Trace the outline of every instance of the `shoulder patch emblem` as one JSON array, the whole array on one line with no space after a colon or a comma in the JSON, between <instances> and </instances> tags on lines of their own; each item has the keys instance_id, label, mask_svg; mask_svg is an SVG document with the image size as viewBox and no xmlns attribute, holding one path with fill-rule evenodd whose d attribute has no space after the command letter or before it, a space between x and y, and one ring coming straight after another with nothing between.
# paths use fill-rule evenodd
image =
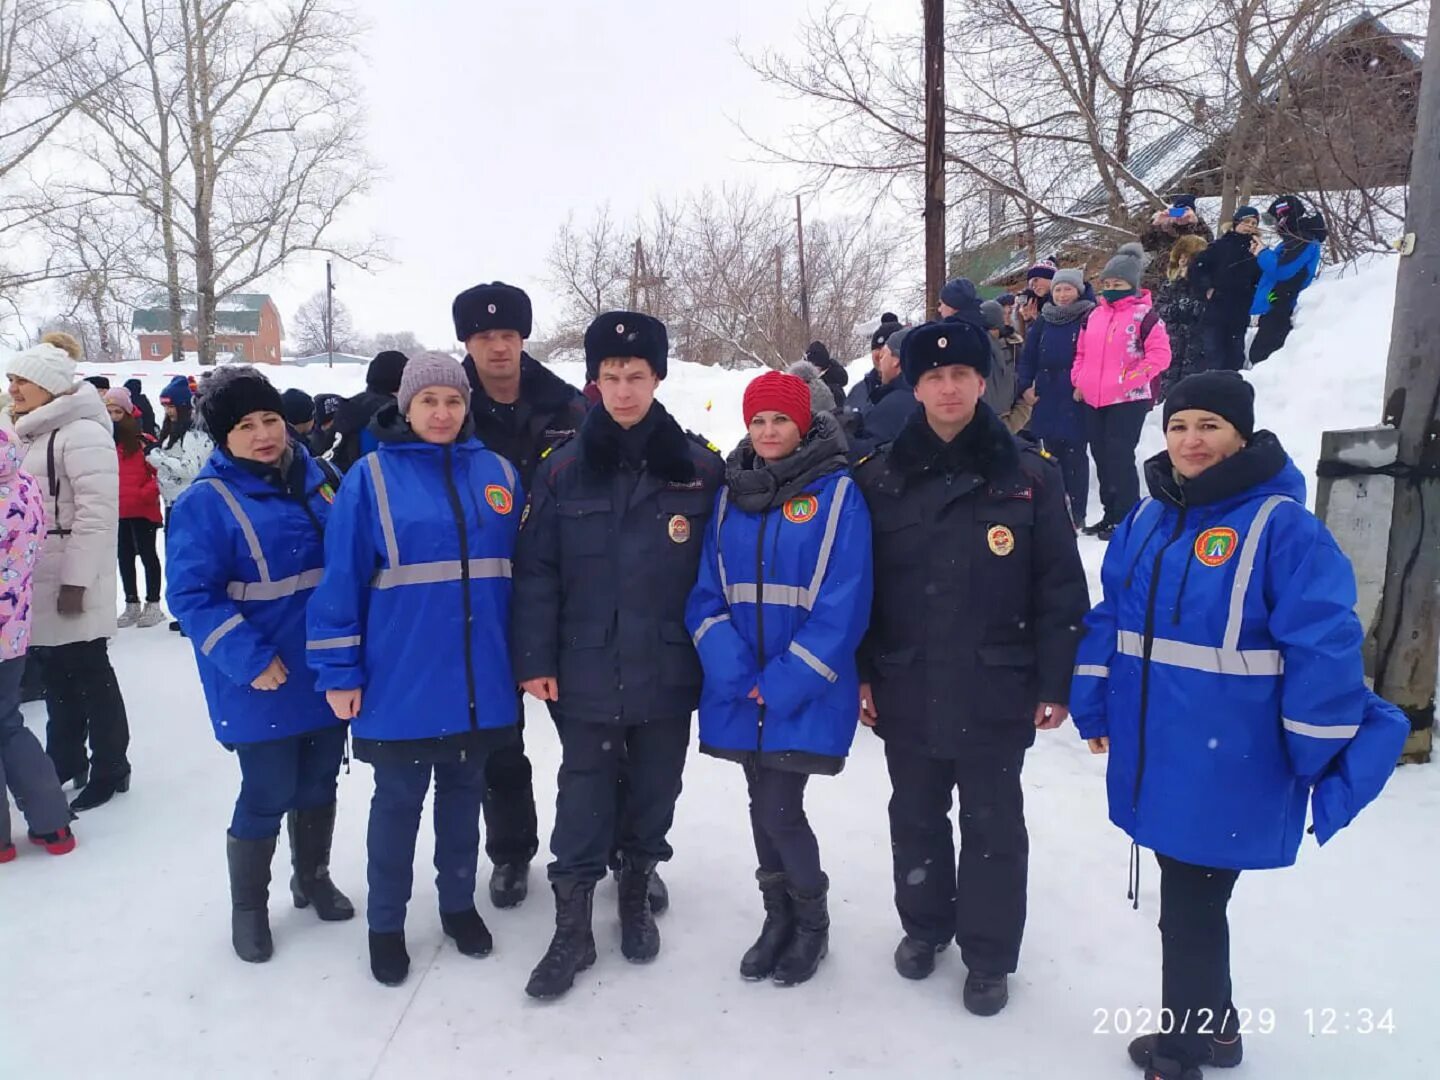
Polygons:
<instances>
[{"instance_id":1,"label":"shoulder patch emblem","mask_svg":"<svg viewBox=\"0 0 1440 1080\"><path fill-rule=\"evenodd\" d=\"M994 555L1001 557L1009 556L1015 549L1015 540L1013 532L1007 527L1002 525L994 525L988 529L986 538L989 549Z\"/></svg>"},{"instance_id":2,"label":"shoulder patch emblem","mask_svg":"<svg viewBox=\"0 0 1440 1080\"><path fill-rule=\"evenodd\" d=\"M806 494L794 497L786 502L783 508L783 516L787 521L797 524L805 524L812 520L818 512L818 500L815 496Z\"/></svg>"},{"instance_id":3,"label":"shoulder patch emblem","mask_svg":"<svg viewBox=\"0 0 1440 1080\"><path fill-rule=\"evenodd\" d=\"M493 484L486 486L484 495L486 501L494 511L502 515L507 515L513 510L513 498L511 492L504 486Z\"/></svg>"},{"instance_id":4,"label":"shoulder patch emblem","mask_svg":"<svg viewBox=\"0 0 1440 1080\"><path fill-rule=\"evenodd\" d=\"M1195 542L1194 549L1195 557L1206 567L1218 567L1228 561L1234 554L1238 547L1239 539L1235 530L1227 527L1219 527L1206 530L1200 533Z\"/></svg>"}]
</instances>

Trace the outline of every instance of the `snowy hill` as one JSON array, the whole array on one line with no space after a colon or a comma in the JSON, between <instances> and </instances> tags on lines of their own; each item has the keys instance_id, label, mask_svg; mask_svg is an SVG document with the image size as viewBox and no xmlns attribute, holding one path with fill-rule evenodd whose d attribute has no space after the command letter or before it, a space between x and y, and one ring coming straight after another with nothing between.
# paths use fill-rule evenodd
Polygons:
<instances>
[{"instance_id":1,"label":"snowy hill","mask_svg":"<svg viewBox=\"0 0 1440 1080\"><path fill-rule=\"evenodd\" d=\"M600 961L562 1002L539 1006L523 996L524 980L548 943L553 911L543 873L559 749L548 716L532 704L527 723L543 841L528 903L511 912L478 903L497 940L492 958L466 960L441 936L428 866L432 839L422 826L408 933L414 969L403 989L383 989L369 978L364 920L328 926L288 905L285 842L277 853L271 908L277 955L268 965L246 966L230 953L224 836L239 778L234 759L212 741L189 644L163 629L121 631L112 652L131 712L133 790L77 822L78 850L60 859L29 848L0 871L0 1080L36 1080L76 1068L97 1080L346 1080L471 1077L958 1076L980 1080L1061 1076L1081 1080L1137 1075L1125 1057L1126 1032L1159 999L1158 870L1145 859L1139 913L1126 901L1127 840L1106 821L1102 758L1091 757L1070 726L1041 736L1025 768L1032 851L1028 935L1009 1010L988 1021L969 1016L959 1004L963 966L951 948L929 982L909 983L894 974L890 955L901 934L893 908L886 802L890 791L878 740L862 731L844 774L812 783L809 808L832 879L832 953L813 983L789 991L741 982L735 968L761 922L742 778L735 766L693 754L672 838L677 857L665 868L674 906L660 921L665 946L655 964L633 968L620 958L613 885L598 889L595 922ZM1382 798L1321 853L1308 840L1295 870L1242 875L1231 910L1237 1005L1255 1013L1240 1077L1338 1079L1430 1077L1440 1056L1440 1034L1431 1018L1440 954L1428 912L1440 882L1433 823L1440 812L1440 770L1403 768ZM1331 272L1305 295L1290 346L1255 373L1260 424L1273 430L1312 478L1321 429L1371 424L1379 414L1395 262L1379 259L1349 273ZM660 396L683 423L728 448L741 435L740 398L748 375L676 364ZM370 768L358 764L342 777L332 876L363 909ZM348 393L361 389L363 371L308 367L273 371L277 384ZM139 374L152 398L181 366L143 364L104 372L116 381ZM1394 1033L1359 1034L1360 1010L1393 1011ZM1093 588L1103 547L1082 541ZM1160 448L1158 416L1148 426L1142 451ZM30 705L27 722L43 730L44 707ZM578 365L558 371L579 384Z\"/></svg>"}]
</instances>

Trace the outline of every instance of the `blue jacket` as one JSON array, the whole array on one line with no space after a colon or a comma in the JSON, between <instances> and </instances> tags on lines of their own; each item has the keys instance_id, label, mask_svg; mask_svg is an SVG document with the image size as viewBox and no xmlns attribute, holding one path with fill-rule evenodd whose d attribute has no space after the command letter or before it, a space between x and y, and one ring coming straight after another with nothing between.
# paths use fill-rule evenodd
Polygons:
<instances>
[{"instance_id":1,"label":"blue jacket","mask_svg":"<svg viewBox=\"0 0 1440 1080\"><path fill-rule=\"evenodd\" d=\"M1033 386L1038 397L1027 429L1042 440L1083 444L1086 440L1084 406L1075 400L1071 376L1078 338L1086 323L1083 316L1067 323L1050 323L1042 314L1027 334L1019 364L1016 388L1018 395Z\"/></svg>"},{"instance_id":2,"label":"blue jacket","mask_svg":"<svg viewBox=\"0 0 1440 1080\"><path fill-rule=\"evenodd\" d=\"M1284 298L1288 307L1292 308L1297 297L1314 279L1321 261L1322 249L1319 243L1288 236L1279 244L1261 251L1256 257L1261 273L1250 311L1251 316L1260 316L1269 312L1272 306Z\"/></svg>"},{"instance_id":3,"label":"blue jacket","mask_svg":"<svg viewBox=\"0 0 1440 1080\"><path fill-rule=\"evenodd\" d=\"M524 500L514 468L467 433L451 446L437 446L418 440L390 404L375 419L381 449L362 458L349 473L336 500L326 538L326 573L309 604L307 653L321 690L363 688L361 711L351 726L361 756L360 740L391 742L442 739L510 727L517 720L516 691L508 649L512 561Z\"/></svg>"},{"instance_id":4,"label":"blue jacket","mask_svg":"<svg viewBox=\"0 0 1440 1080\"><path fill-rule=\"evenodd\" d=\"M284 489L216 449L191 486L176 501L166 535L167 603L195 650L197 666L217 740L229 746L288 737L338 725L306 664L305 604L320 579L324 560L323 534L334 493L304 447L294 446L294 461ZM288 680L276 691L259 691L249 685L278 655L288 670Z\"/></svg>"},{"instance_id":5,"label":"blue jacket","mask_svg":"<svg viewBox=\"0 0 1440 1080\"><path fill-rule=\"evenodd\" d=\"M1109 736L1108 789L1111 820L1141 845L1192 864L1233 869L1277 868L1294 863L1305 826L1307 797L1313 788L1316 831L1323 843L1377 793L1395 763L1409 728L1401 713L1370 695L1364 681L1354 579L1350 564L1322 524L1304 508L1304 480L1273 435L1260 431L1245 450L1178 488L1163 452L1145 466L1152 493L1116 531L1102 569L1104 598L1088 616L1071 694L1071 709L1082 738Z\"/></svg>"},{"instance_id":6,"label":"blue jacket","mask_svg":"<svg viewBox=\"0 0 1440 1080\"><path fill-rule=\"evenodd\" d=\"M759 754L766 763L808 772L837 772L850 748L858 721L857 649L869 620L872 590L871 529L868 509L848 470L841 467L782 486L768 509L742 510L732 489L736 471L732 457L732 486L721 489L712 523L706 530L699 577L686 608L686 624L694 638L705 675L699 711L701 751L730 758ZM766 705L747 697L757 685Z\"/></svg>"}]
</instances>

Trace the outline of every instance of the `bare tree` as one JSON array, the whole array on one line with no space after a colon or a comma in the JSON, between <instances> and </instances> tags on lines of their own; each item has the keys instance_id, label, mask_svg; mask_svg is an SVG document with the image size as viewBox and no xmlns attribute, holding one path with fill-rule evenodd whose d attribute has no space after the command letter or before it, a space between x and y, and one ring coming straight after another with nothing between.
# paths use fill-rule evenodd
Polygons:
<instances>
[{"instance_id":1,"label":"bare tree","mask_svg":"<svg viewBox=\"0 0 1440 1080\"><path fill-rule=\"evenodd\" d=\"M584 226L570 219L555 237L550 256L553 284L568 298L556 332L545 344L552 349L577 348L587 324L599 311L625 306L633 295L639 308L667 322L675 354L693 362L731 366L782 366L800 357L808 340L799 305L801 282L789 201L762 194L753 188L740 187L704 192L682 202L658 201L630 226L618 226L604 207ZM858 341L856 326L873 318L878 299L888 282L898 241L890 234L873 231L864 218L806 221L806 281L813 332L842 354Z\"/></svg>"},{"instance_id":2,"label":"bare tree","mask_svg":"<svg viewBox=\"0 0 1440 1080\"><path fill-rule=\"evenodd\" d=\"M353 352L360 347L361 342L348 309L338 300L332 302L331 322L328 328L326 297L323 291L313 295L300 306L290 324L290 342L299 355L314 355L327 352L333 339L334 352Z\"/></svg>"},{"instance_id":3,"label":"bare tree","mask_svg":"<svg viewBox=\"0 0 1440 1080\"><path fill-rule=\"evenodd\" d=\"M62 272L61 294L68 303L62 317L80 327L79 337L89 358L114 362L123 358L130 338L130 313L148 293L146 256L152 232L150 221L131 210L93 201L88 203L52 205L43 217L41 235Z\"/></svg>"},{"instance_id":4,"label":"bare tree","mask_svg":"<svg viewBox=\"0 0 1440 1080\"><path fill-rule=\"evenodd\" d=\"M388 350L399 351L407 356L415 356L427 350L413 331L386 331L375 334L368 342L366 351L376 352Z\"/></svg>"}]
</instances>

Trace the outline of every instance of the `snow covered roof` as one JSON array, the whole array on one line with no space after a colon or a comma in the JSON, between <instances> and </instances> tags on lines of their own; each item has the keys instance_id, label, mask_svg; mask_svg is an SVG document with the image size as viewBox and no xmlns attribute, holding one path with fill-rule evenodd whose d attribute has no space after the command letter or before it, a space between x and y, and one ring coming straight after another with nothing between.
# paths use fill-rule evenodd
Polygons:
<instances>
[{"instance_id":1,"label":"snow covered roof","mask_svg":"<svg viewBox=\"0 0 1440 1080\"><path fill-rule=\"evenodd\" d=\"M303 366L314 365L329 365L333 354L322 352L303 356L282 356L283 365ZM368 365L373 357L336 351L333 355L333 363L338 364L353 364Z\"/></svg>"}]
</instances>

